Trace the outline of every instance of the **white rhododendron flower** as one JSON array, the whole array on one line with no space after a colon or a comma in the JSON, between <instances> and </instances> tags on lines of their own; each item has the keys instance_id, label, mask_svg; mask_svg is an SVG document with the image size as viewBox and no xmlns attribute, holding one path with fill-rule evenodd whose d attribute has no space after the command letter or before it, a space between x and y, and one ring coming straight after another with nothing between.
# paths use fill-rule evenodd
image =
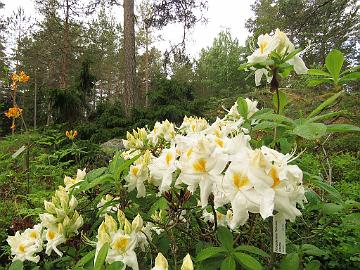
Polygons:
<instances>
[{"instance_id":1,"label":"white rhododendron flower","mask_svg":"<svg viewBox=\"0 0 360 270\"><path fill-rule=\"evenodd\" d=\"M162 122L156 122L154 127L152 131L148 134L148 138L152 143L154 145L158 143L160 139L164 139L164 140L169 142L173 140L175 137L176 133L174 124L170 122L166 120Z\"/></svg>"},{"instance_id":2,"label":"white rhododendron flower","mask_svg":"<svg viewBox=\"0 0 360 270\"><path fill-rule=\"evenodd\" d=\"M279 40L267 34L263 34L258 37L258 40L257 45L260 47L254 51L253 54L247 57L248 61L248 63L250 63L254 64L264 62L268 57L270 53L276 49L279 44Z\"/></svg>"},{"instance_id":3,"label":"white rhododendron flower","mask_svg":"<svg viewBox=\"0 0 360 270\"><path fill-rule=\"evenodd\" d=\"M183 122L180 127L179 129L187 134L192 133L197 133L202 131L206 129L209 125L206 119L199 117L189 117L185 116Z\"/></svg>"},{"instance_id":4,"label":"white rhododendron flower","mask_svg":"<svg viewBox=\"0 0 360 270\"><path fill-rule=\"evenodd\" d=\"M129 174L124 178L127 183L126 188L127 186L130 192L136 188L137 192L137 197L145 197L146 194L145 183L149 178L150 175L148 166L153 158L150 152L147 150L144 154L144 155L139 158L135 161L133 165L130 166Z\"/></svg>"},{"instance_id":5,"label":"white rhododendron flower","mask_svg":"<svg viewBox=\"0 0 360 270\"><path fill-rule=\"evenodd\" d=\"M174 137L153 154L146 150L140 158L130 167L130 171L126 179L129 191L137 189L137 197L143 197L146 193L146 185L153 185L157 187L160 193L184 186L194 195L199 189L201 207L207 207L209 196L213 195L215 208L224 206L228 211L226 215L216 211L218 224L227 226L233 229L246 223L249 217L249 213L259 213L264 219L273 215L275 211L283 213L286 219L294 220L301 212L296 208L305 201L304 190L302 186L302 172L297 166L288 164L292 161L292 154L284 155L275 150L265 147L258 149L252 149L250 145L250 137L242 127L244 121L237 109L237 103L235 103L224 118L219 118L211 125L203 118L186 117ZM265 36L258 42L262 47L261 53L265 54L275 48L281 54L284 48L293 51L293 46L285 35L277 30L275 37ZM165 121L156 125L153 131L150 131L148 138L152 138L158 132L169 127L171 131L176 127ZM258 101L245 98L249 118L258 111ZM204 212L204 219L213 223L214 219L211 213Z\"/></svg>"},{"instance_id":6,"label":"white rhododendron flower","mask_svg":"<svg viewBox=\"0 0 360 270\"><path fill-rule=\"evenodd\" d=\"M74 178L70 178L72 177L65 176L64 181L65 186L65 190L69 190L73 186L79 183L80 182L84 181L84 179L86 175L86 169L80 170L79 168L77 171L77 176Z\"/></svg>"},{"instance_id":7,"label":"white rhododendron flower","mask_svg":"<svg viewBox=\"0 0 360 270\"><path fill-rule=\"evenodd\" d=\"M169 190L172 183L173 178L173 174L177 168L177 158L178 154L175 148L168 149L164 149L161 155L157 158L152 160L152 162L149 166L150 174L152 178L159 181L156 182L159 187L159 192L161 193Z\"/></svg>"},{"instance_id":8,"label":"white rhododendron flower","mask_svg":"<svg viewBox=\"0 0 360 270\"><path fill-rule=\"evenodd\" d=\"M79 229L83 224L83 218L75 209L79 203L73 195L70 198L70 193L73 189L73 185L84 180L86 174L85 170L77 170L77 177L72 178L65 176L64 182L65 186L59 186L51 200L52 201L44 201L44 207L46 212L39 215L41 223L36 225L32 228L28 228L22 233L16 232L15 236L9 236L7 240L11 248L11 252L13 256L13 260L27 260L35 262L38 262L40 258L36 253L41 252L45 246L45 254L50 255L54 251L57 255L62 256L63 254L57 247L65 242L71 237L77 234Z\"/></svg>"},{"instance_id":9,"label":"white rhododendron flower","mask_svg":"<svg viewBox=\"0 0 360 270\"><path fill-rule=\"evenodd\" d=\"M264 75L266 78L267 83L270 83L273 77L268 73L270 73L266 68L262 68L260 69L256 69L255 72L255 84L256 86L260 86L261 84L261 80Z\"/></svg>"},{"instance_id":10,"label":"white rhododendron flower","mask_svg":"<svg viewBox=\"0 0 360 270\"><path fill-rule=\"evenodd\" d=\"M146 237L143 232L144 228L143 224L143 220L140 215L136 216L132 223L127 220L124 214L120 209L117 214L117 221L111 216L106 214L103 221L98 229L97 241L96 246L95 261L102 246L106 243L110 245L106 259L106 262L110 264L116 261L122 261L124 264L124 269L128 266L135 270L139 270L135 248L138 247L143 248L148 245ZM151 233L147 231L147 232L151 238Z\"/></svg>"},{"instance_id":11,"label":"white rhododendron flower","mask_svg":"<svg viewBox=\"0 0 360 270\"><path fill-rule=\"evenodd\" d=\"M40 260L40 256L36 254L41 252L43 248L42 231L42 227L39 223L31 229L27 229L21 234L18 230L14 236L8 236L7 241L11 248L11 252L13 256L13 261L18 260L23 261L28 260L36 263Z\"/></svg>"},{"instance_id":12,"label":"white rhododendron flower","mask_svg":"<svg viewBox=\"0 0 360 270\"><path fill-rule=\"evenodd\" d=\"M246 58L248 59L247 63L251 65L250 69L255 70L255 82L256 86L260 86L262 77L265 76L269 84L274 76L270 72L272 69L270 64L268 64L271 59L273 52L280 56L286 56L294 51L295 51L295 46L289 39L286 34L278 29L276 29L274 35L265 34L258 37L258 48L249 56ZM298 74L306 74L308 70L304 62L301 58L300 52L290 57L292 58L286 60L286 63L293 66L294 71ZM260 67L256 68L252 65L256 65L260 64L267 67Z\"/></svg>"},{"instance_id":13,"label":"white rhododendron flower","mask_svg":"<svg viewBox=\"0 0 360 270\"><path fill-rule=\"evenodd\" d=\"M62 256L64 254L56 247L59 245L66 242L66 239L63 233L62 229L58 228L54 228L50 229L47 229L45 232L45 236L47 241L45 254L50 255L52 251L56 252L59 256Z\"/></svg>"}]
</instances>

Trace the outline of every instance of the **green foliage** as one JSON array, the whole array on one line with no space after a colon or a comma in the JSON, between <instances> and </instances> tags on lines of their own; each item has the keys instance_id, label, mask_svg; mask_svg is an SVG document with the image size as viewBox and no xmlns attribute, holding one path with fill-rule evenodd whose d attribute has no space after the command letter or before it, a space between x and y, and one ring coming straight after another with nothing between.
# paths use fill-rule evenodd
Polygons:
<instances>
[{"instance_id":1,"label":"green foliage","mask_svg":"<svg viewBox=\"0 0 360 270\"><path fill-rule=\"evenodd\" d=\"M228 228L220 226L217 230L217 238L221 246L219 247L208 247L200 251L196 257L196 261L200 263L200 269L219 269L218 264L206 264L212 261L213 258L217 258L219 264L221 261L220 269L230 269L228 270L236 269L236 264L238 264L245 269L250 270L256 270L263 269L261 263L257 259L250 255L246 253L240 252L243 251L248 252L248 253L267 257L268 255L263 251L255 247L247 245L241 245L235 248L234 247L234 241L232 232Z\"/></svg>"},{"instance_id":2,"label":"green foliage","mask_svg":"<svg viewBox=\"0 0 360 270\"><path fill-rule=\"evenodd\" d=\"M356 72L360 67L358 66L344 70L346 71L341 72L344 62L344 57L343 53L338 50L334 49L326 56L325 63L325 67L327 70L327 72L317 69L310 69L308 72L309 75L318 76L315 78L309 80L309 86L316 86L322 83L331 83L336 86L345 84L350 81L359 80L360 78L360 72Z\"/></svg>"},{"instance_id":3,"label":"green foliage","mask_svg":"<svg viewBox=\"0 0 360 270\"><path fill-rule=\"evenodd\" d=\"M234 93L245 92L248 90L244 83L245 81L246 73L238 70L238 67L243 56L245 49L239 45L238 40L232 37L229 31L219 32L219 36L215 38L211 47L202 50L199 59L196 64L196 83L198 95L205 97L210 96L224 96L233 95Z\"/></svg>"}]
</instances>

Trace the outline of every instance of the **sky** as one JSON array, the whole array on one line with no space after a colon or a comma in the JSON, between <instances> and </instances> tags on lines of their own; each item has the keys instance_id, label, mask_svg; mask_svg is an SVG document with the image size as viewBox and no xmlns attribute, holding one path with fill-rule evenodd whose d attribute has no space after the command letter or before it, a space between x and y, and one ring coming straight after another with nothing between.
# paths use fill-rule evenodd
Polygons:
<instances>
[{"instance_id":1,"label":"sky","mask_svg":"<svg viewBox=\"0 0 360 270\"><path fill-rule=\"evenodd\" d=\"M197 57L199 54L201 49L212 45L213 40L221 30L229 29L230 33L239 40L239 44L244 44L249 34L245 26L246 20L252 16L251 5L256 0L208 0L208 9L205 14L208 21L207 24L197 24L189 33L187 41L187 52L193 57ZM38 18L39 14L36 13L33 0L1 0L6 5L0 12L5 17L10 16L20 6L24 8L26 14L34 18ZM161 31L162 41L159 41L154 45L158 48L163 51L168 48L170 43L175 44L180 43L182 36L182 29L180 25L170 25ZM121 8L117 8L120 10L113 9L114 13L122 12ZM136 4L142 0L135 0ZM87 0L83 0L84 2L88 2ZM117 16L121 18L123 16Z\"/></svg>"}]
</instances>

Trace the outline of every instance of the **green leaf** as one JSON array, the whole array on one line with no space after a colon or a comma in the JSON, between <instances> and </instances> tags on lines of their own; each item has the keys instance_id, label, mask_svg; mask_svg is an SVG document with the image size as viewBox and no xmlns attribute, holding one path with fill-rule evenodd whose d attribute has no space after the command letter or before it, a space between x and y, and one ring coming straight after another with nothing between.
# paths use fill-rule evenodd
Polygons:
<instances>
[{"instance_id":1,"label":"green leaf","mask_svg":"<svg viewBox=\"0 0 360 270\"><path fill-rule=\"evenodd\" d=\"M274 122L264 121L256 125L253 129L254 130L265 130L271 128L269 129L273 129L275 127L280 127L278 126L286 127L286 125Z\"/></svg>"},{"instance_id":2,"label":"green leaf","mask_svg":"<svg viewBox=\"0 0 360 270\"><path fill-rule=\"evenodd\" d=\"M273 110L269 108L264 108L262 109L257 111L249 118L257 119L257 117L263 114L267 113L271 113Z\"/></svg>"},{"instance_id":3,"label":"green leaf","mask_svg":"<svg viewBox=\"0 0 360 270\"><path fill-rule=\"evenodd\" d=\"M353 72L351 73L346 75L342 77L339 81L341 83L343 83L349 81L356 80L360 79L360 72Z\"/></svg>"},{"instance_id":4,"label":"green leaf","mask_svg":"<svg viewBox=\"0 0 360 270\"><path fill-rule=\"evenodd\" d=\"M115 180L112 175L108 174L104 174L106 175L103 175L93 181L88 183L89 182L82 182L83 184L79 186L78 192L82 192L90 189L100 184L102 184L108 182L114 182Z\"/></svg>"},{"instance_id":5,"label":"green leaf","mask_svg":"<svg viewBox=\"0 0 360 270\"><path fill-rule=\"evenodd\" d=\"M116 261L114 262L108 266L107 265L106 270L116 270L123 269L124 265L124 263L119 261Z\"/></svg>"},{"instance_id":6,"label":"green leaf","mask_svg":"<svg viewBox=\"0 0 360 270\"><path fill-rule=\"evenodd\" d=\"M329 184L321 180L321 178L313 175L309 180L313 185L327 192L331 197L337 201L342 201L340 193L332 186Z\"/></svg>"},{"instance_id":7,"label":"green leaf","mask_svg":"<svg viewBox=\"0 0 360 270\"><path fill-rule=\"evenodd\" d=\"M343 112L345 111L338 111L336 112L332 112L320 115L318 115L309 119L309 120L306 121L308 122L316 122L321 121L332 118L339 116L345 113Z\"/></svg>"},{"instance_id":8,"label":"green leaf","mask_svg":"<svg viewBox=\"0 0 360 270\"><path fill-rule=\"evenodd\" d=\"M321 266L321 263L317 260L313 260L311 261L305 265L305 270L319 270Z\"/></svg>"},{"instance_id":9,"label":"green leaf","mask_svg":"<svg viewBox=\"0 0 360 270\"><path fill-rule=\"evenodd\" d=\"M9 270L23 270L23 262L19 260L15 260L14 263L13 261L9 268Z\"/></svg>"},{"instance_id":10,"label":"green leaf","mask_svg":"<svg viewBox=\"0 0 360 270\"><path fill-rule=\"evenodd\" d=\"M86 174L84 181L90 182L104 174L107 169L106 167L102 167L91 171Z\"/></svg>"},{"instance_id":11,"label":"green leaf","mask_svg":"<svg viewBox=\"0 0 360 270\"><path fill-rule=\"evenodd\" d=\"M326 204L321 204L320 207L323 213L327 215L334 215L338 214L343 211L343 206L338 204L332 203L324 203Z\"/></svg>"},{"instance_id":12,"label":"green leaf","mask_svg":"<svg viewBox=\"0 0 360 270\"><path fill-rule=\"evenodd\" d=\"M285 57L283 61L285 62L292 58L300 52L302 51L302 48L299 48L295 50L290 53Z\"/></svg>"},{"instance_id":13,"label":"green leaf","mask_svg":"<svg viewBox=\"0 0 360 270\"><path fill-rule=\"evenodd\" d=\"M226 257L222 262L221 265L220 270L236 270L236 263L233 257L232 256L228 256L230 257Z\"/></svg>"},{"instance_id":14,"label":"green leaf","mask_svg":"<svg viewBox=\"0 0 360 270\"><path fill-rule=\"evenodd\" d=\"M326 56L325 63L325 65L330 74L331 74L336 82L339 77L340 73L340 72L343 65L344 59L343 53L338 50L334 49Z\"/></svg>"},{"instance_id":15,"label":"green leaf","mask_svg":"<svg viewBox=\"0 0 360 270\"><path fill-rule=\"evenodd\" d=\"M280 264L280 270L298 270L299 268L300 261L298 253L294 252L287 255L283 258Z\"/></svg>"},{"instance_id":16,"label":"green leaf","mask_svg":"<svg viewBox=\"0 0 360 270\"><path fill-rule=\"evenodd\" d=\"M109 247L109 243L105 243L101 248L97 256L94 266L93 270L101 270L103 266L106 259Z\"/></svg>"},{"instance_id":17,"label":"green leaf","mask_svg":"<svg viewBox=\"0 0 360 270\"><path fill-rule=\"evenodd\" d=\"M311 190L307 190L305 193L305 196L308 202L312 204L317 204L321 202L321 200L318 194Z\"/></svg>"},{"instance_id":18,"label":"green leaf","mask_svg":"<svg viewBox=\"0 0 360 270\"><path fill-rule=\"evenodd\" d=\"M326 252L315 246L310 244L303 244L301 248L303 252L304 253L311 256L323 256L327 254Z\"/></svg>"},{"instance_id":19,"label":"green leaf","mask_svg":"<svg viewBox=\"0 0 360 270\"><path fill-rule=\"evenodd\" d=\"M263 268L260 262L253 257L247 254L239 252L237 252L236 251L235 256L238 262L244 269L251 270L259 270L263 269Z\"/></svg>"},{"instance_id":20,"label":"green leaf","mask_svg":"<svg viewBox=\"0 0 360 270\"><path fill-rule=\"evenodd\" d=\"M126 160L121 157L121 153L120 152L116 154L115 155L112 161L110 162L108 172L113 175L114 179L116 179L116 180L120 178L120 174L125 170L130 167L131 164L138 159L140 155L138 155L132 158L133 159Z\"/></svg>"},{"instance_id":21,"label":"green leaf","mask_svg":"<svg viewBox=\"0 0 360 270\"><path fill-rule=\"evenodd\" d=\"M329 98L322 103L314 110L308 115L307 119L309 119L318 114L322 111L327 107L333 104L339 96L340 97L344 92L345 91L340 91Z\"/></svg>"},{"instance_id":22,"label":"green leaf","mask_svg":"<svg viewBox=\"0 0 360 270\"><path fill-rule=\"evenodd\" d=\"M351 72L358 71L356 70L360 69L360 65L358 66L351 67L347 69L340 74L341 76Z\"/></svg>"},{"instance_id":23,"label":"green leaf","mask_svg":"<svg viewBox=\"0 0 360 270\"><path fill-rule=\"evenodd\" d=\"M237 102L237 109L240 115L245 119L247 119L248 111L248 107L247 103L245 99L241 97L238 97Z\"/></svg>"},{"instance_id":24,"label":"green leaf","mask_svg":"<svg viewBox=\"0 0 360 270\"><path fill-rule=\"evenodd\" d=\"M321 123L304 123L306 124L302 124L295 127L293 131L294 133L295 134L303 138L310 140L314 140L319 138L326 134L326 125L325 125Z\"/></svg>"},{"instance_id":25,"label":"green leaf","mask_svg":"<svg viewBox=\"0 0 360 270\"><path fill-rule=\"evenodd\" d=\"M79 267L84 265L90 261L95 257L95 250L93 250L89 252L78 261L74 267Z\"/></svg>"},{"instance_id":26,"label":"green leaf","mask_svg":"<svg viewBox=\"0 0 360 270\"><path fill-rule=\"evenodd\" d=\"M282 115L275 114L271 113L265 113L256 117L257 119L264 120L270 120L275 121L281 123L283 122L288 123L292 125L295 125L295 122L291 119Z\"/></svg>"},{"instance_id":27,"label":"green leaf","mask_svg":"<svg viewBox=\"0 0 360 270\"><path fill-rule=\"evenodd\" d=\"M327 72L317 69L309 69L307 73L309 75L321 76L325 76L327 77L331 76L331 74Z\"/></svg>"},{"instance_id":28,"label":"green leaf","mask_svg":"<svg viewBox=\"0 0 360 270\"><path fill-rule=\"evenodd\" d=\"M226 252L226 249L223 247L209 247L200 251L196 258L197 263L198 262L208 259L208 258L216 256L221 254L222 253Z\"/></svg>"},{"instance_id":29,"label":"green leaf","mask_svg":"<svg viewBox=\"0 0 360 270\"><path fill-rule=\"evenodd\" d=\"M288 102L285 93L281 91L278 91L279 95L279 105L280 103L279 110L280 114L282 113L284 108ZM275 92L273 95L273 104L277 112L278 108L278 100L277 95Z\"/></svg>"},{"instance_id":30,"label":"green leaf","mask_svg":"<svg viewBox=\"0 0 360 270\"><path fill-rule=\"evenodd\" d=\"M333 82L331 78L318 78L316 79L309 79L307 83L308 86L310 87L314 87L319 85L323 83L331 83Z\"/></svg>"},{"instance_id":31,"label":"green leaf","mask_svg":"<svg viewBox=\"0 0 360 270\"><path fill-rule=\"evenodd\" d=\"M233 250L233 236L231 232L228 228L223 226L219 226L217 230L217 237L220 242L224 248L225 247L228 250Z\"/></svg>"},{"instance_id":32,"label":"green leaf","mask_svg":"<svg viewBox=\"0 0 360 270\"><path fill-rule=\"evenodd\" d=\"M260 249L254 246L246 245L241 245L239 246L234 250L239 251L244 251L258 255L264 257L269 257L269 255L267 253Z\"/></svg>"},{"instance_id":33,"label":"green leaf","mask_svg":"<svg viewBox=\"0 0 360 270\"><path fill-rule=\"evenodd\" d=\"M327 130L327 132L358 132L360 131L360 127L354 126L355 125L345 124L331 124L326 126Z\"/></svg>"}]
</instances>

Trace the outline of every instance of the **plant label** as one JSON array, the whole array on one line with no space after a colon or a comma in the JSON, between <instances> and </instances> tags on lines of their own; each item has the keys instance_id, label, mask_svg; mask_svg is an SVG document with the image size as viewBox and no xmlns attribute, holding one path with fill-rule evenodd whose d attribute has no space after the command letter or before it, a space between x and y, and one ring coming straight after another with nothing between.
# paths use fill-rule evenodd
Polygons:
<instances>
[{"instance_id":1,"label":"plant label","mask_svg":"<svg viewBox=\"0 0 360 270\"><path fill-rule=\"evenodd\" d=\"M286 233L285 235L286 222L284 216L280 213L279 213L273 216L273 252L282 254L286 254Z\"/></svg>"},{"instance_id":2,"label":"plant label","mask_svg":"<svg viewBox=\"0 0 360 270\"><path fill-rule=\"evenodd\" d=\"M12 156L13 159L14 157L14 159L22 153L26 148L26 146L24 145L18 149Z\"/></svg>"}]
</instances>

